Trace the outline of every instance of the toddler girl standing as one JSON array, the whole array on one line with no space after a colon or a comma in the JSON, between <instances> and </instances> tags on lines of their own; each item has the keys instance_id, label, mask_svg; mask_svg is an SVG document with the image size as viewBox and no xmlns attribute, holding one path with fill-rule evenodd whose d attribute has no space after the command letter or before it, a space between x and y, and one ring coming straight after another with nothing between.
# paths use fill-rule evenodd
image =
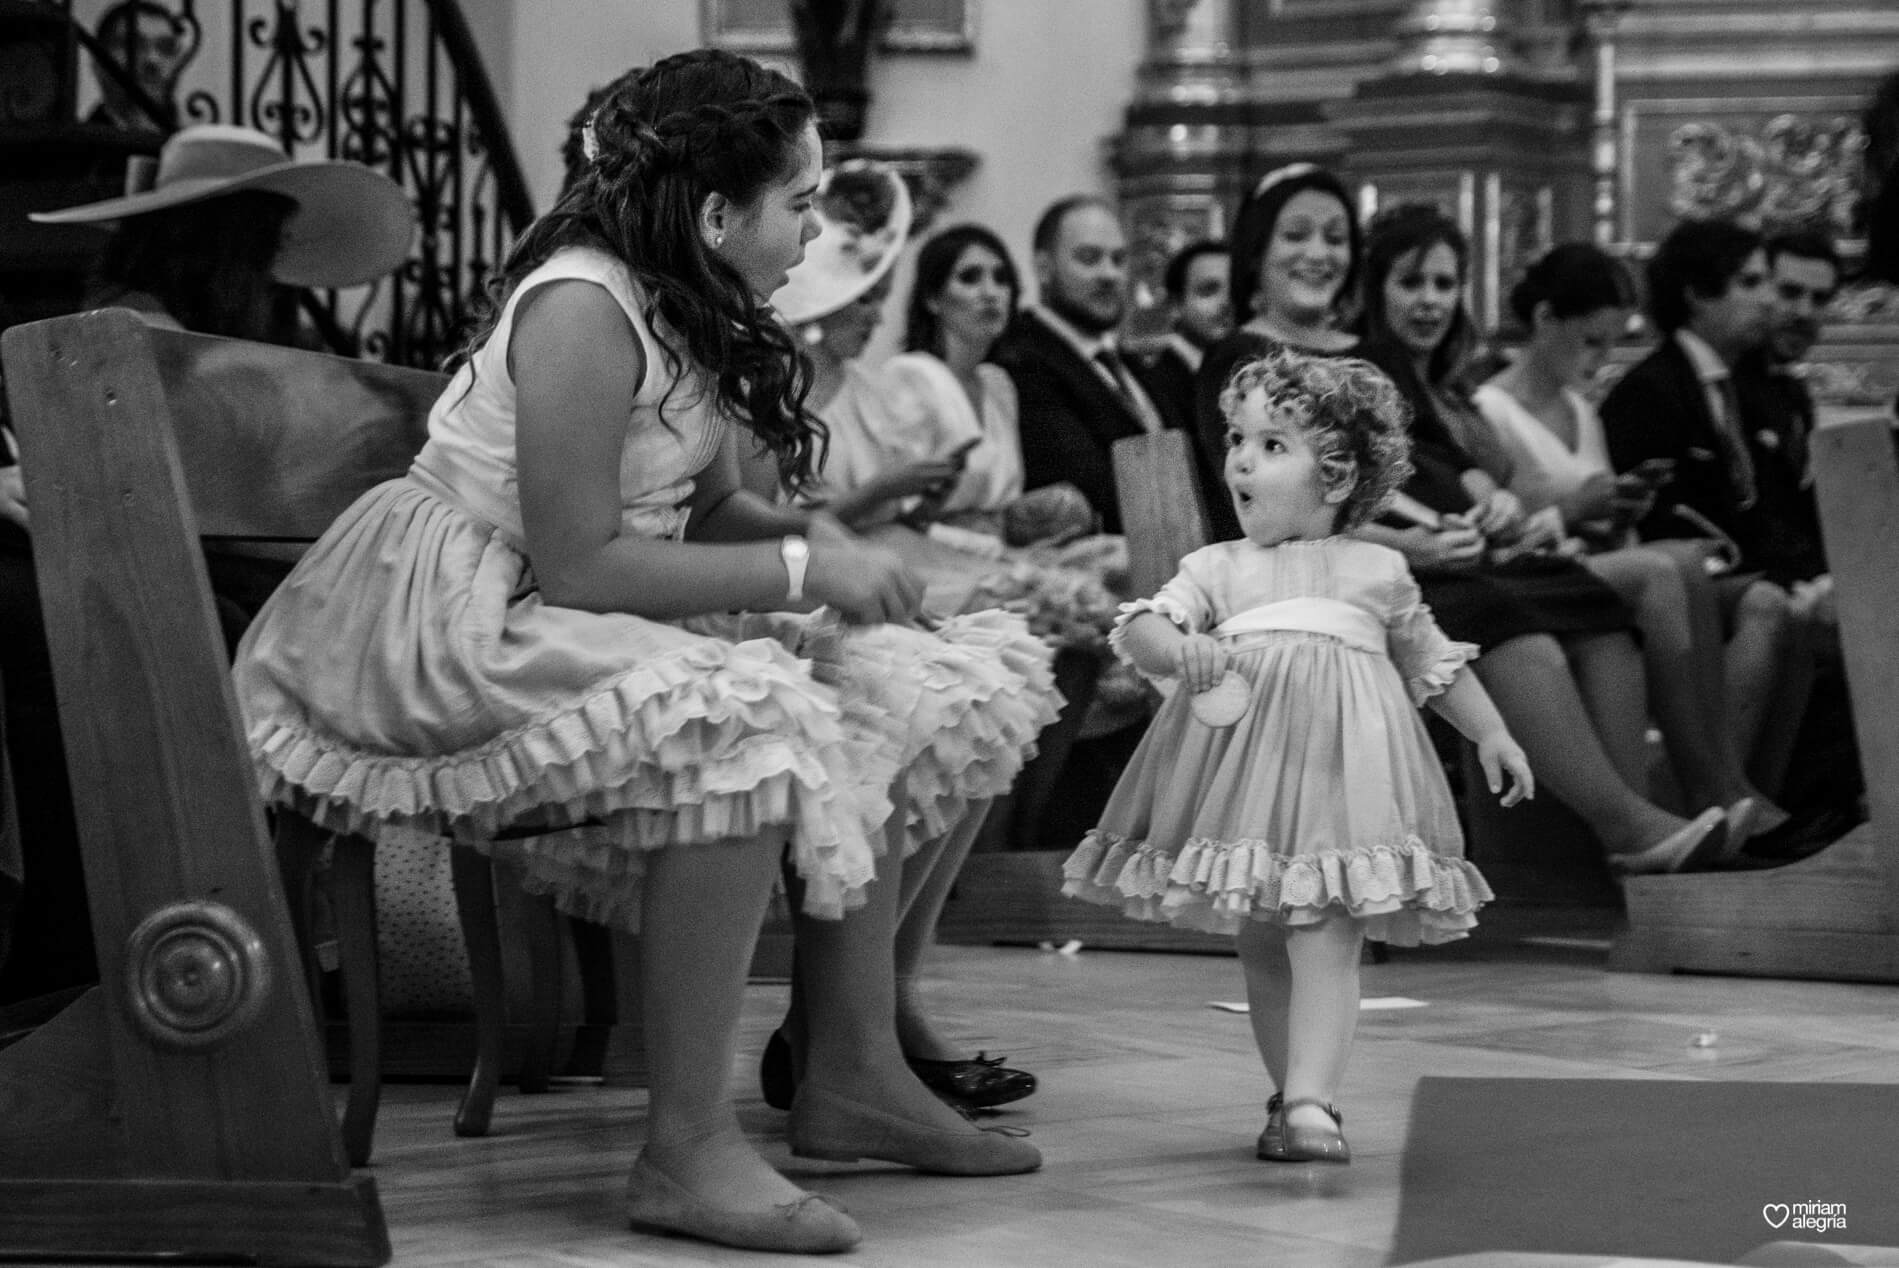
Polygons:
<instances>
[{"instance_id":1,"label":"toddler girl standing","mask_svg":"<svg viewBox=\"0 0 1899 1268\"><path fill-rule=\"evenodd\" d=\"M882 1158L941 1173L1002 1174L1033 1169L1040 1156L1027 1142L981 1131L937 1100L904 1065L893 1029L894 870L907 844L941 837L968 801L1005 791L1052 706L1047 652L1000 613L949 621L936 636L897 624L915 615L920 588L895 558L826 519L776 507L739 490L737 428L761 438L794 483L808 474L824 434L804 407L806 370L765 305L810 241L821 151L809 98L785 77L732 54L700 50L618 79L587 125L586 171L513 248L497 283L502 302L433 410L429 441L407 475L368 493L316 544L260 616L240 650L236 681L259 774L274 800L335 830L424 834L508 859L565 908L642 932L643 1028L651 1070L647 1140L629 1179L628 1213L636 1225L757 1249L846 1250L860 1235L847 1214L775 1173L742 1137L727 1093L740 999L753 944L786 840L797 877L799 958L810 1022L809 1069L788 1128L792 1151L837 1159ZM819 604L841 613L843 629L773 612Z\"/></svg>"},{"instance_id":2,"label":"toddler girl standing","mask_svg":"<svg viewBox=\"0 0 1899 1268\"><path fill-rule=\"evenodd\" d=\"M1224 475L1245 538L1194 551L1156 597L1128 604L1112 638L1117 650L1150 676L1181 680L1136 751L1096 827L1065 865L1065 893L1122 908L1130 917L1237 935L1256 1041L1275 1088L1257 1155L1268 1160L1350 1161L1335 1098L1357 1020L1360 943L1367 934L1404 946L1463 937L1491 892L1464 852L1451 797L1415 706L1427 700L1475 744L1493 793L1510 774L1509 805L1533 791L1527 761L1466 664L1477 651L1440 633L1397 551L1339 535L1377 514L1409 473L1404 406L1388 379L1366 363L1279 351L1237 369L1220 399L1228 425Z\"/></svg>"}]
</instances>

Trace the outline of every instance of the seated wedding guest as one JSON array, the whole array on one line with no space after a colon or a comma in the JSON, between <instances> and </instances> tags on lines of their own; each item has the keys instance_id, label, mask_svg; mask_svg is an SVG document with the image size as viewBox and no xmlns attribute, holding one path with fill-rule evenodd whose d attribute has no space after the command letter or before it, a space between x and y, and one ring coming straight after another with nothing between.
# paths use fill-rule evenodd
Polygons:
<instances>
[{"instance_id":1,"label":"seated wedding guest","mask_svg":"<svg viewBox=\"0 0 1899 1268\"><path fill-rule=\"evenodd\" d=\"M995 360L1011 377L1019 394L1025 485L1031 489L1067 481L1080 490L1109 534L1122 531L1113 478L1111 447L1116 438L1161 430L1166 422L1120 352L1116 333L1126 313L1128 282L1126 234L1112 206L1099 196L1078 194L1059 199L1041 215L1031 235L1039 303L1018 313L995 351Z\"/></svg>"},{"instance_id":2,"label":"seated wedding guest","mask_svg":"<svg viewBox=\"0 0 1899 1268\"><path fill-rule=\"evenodd\" d=\"M1754 814L1737 816L1739 827L1775 825L1786 817L1748 782L1727 716L1731 699L1764 690L1779 669L1748 630L1724 641L1716 588L1699 558L1635 544L1629 526L1647 510L1665 471L1612 474L1600 420L1583 393L1628 322L1635 300L1634 283L1621 263L1592 244L1559 245L1533 264L1509 296L1512 309L1529 334L1515 361L1476 390L1472 401L1501 443L1501 460L1484 465L1487 472L1518 496L1528 514L1556 515L1564 534L1587 547L1580 561L1615 589L1636 617L1647 674L1650 710L1659 721L1676 777L1691 803L1734 803L1752 797Z\"/></svg>"},{"instance_id":3,"label":"seated wedding guest","mask_svg":"<svg viewBox=\"0 0 1899 1268\"><path fill-rule=\"evenodd\" d=\"M1775 234L1763 243L1769 272L1770 299L1767 337L1758 348L1742 356L1735 368L1736 389L1749 423L1747 439L1757 478L1758 513L1762 523L1755 562L1770 579L1800 593L1810 584L1821 581L1828 571L1813 488L1808 444L1817 420L1813 395L1801 374L1802 364L1816 342L1841 279L1841 263L1832 241L1817 230Z\"/></svg>"},{"instance_id":4,"label":"seated wedding guest","mask_svg":"<svg viewBox=\"0 0 1899 1268\"><path fill-rule=\"evenodd\" d=\"M1041 1165L1032 1145L974 1127L915 1078L897 1044L894 951L902 859L931 848L930 826L1006 789L1051 710L1046 650L1007 614L987 612L918 625L921 589L899 559L829 517L774 505L740 487L740 445L765 439L787 484L800 485L823 447L797 348L767 306L813 238L822 149L811 98L784 76L727 51L701 50L665 58L619 84L584 127L588 172L510 248L489 309L432 415L429 441L408 473L367 493L332 525L246 633L233 678L260 776L277 800L334 826L484 849L524 868L529 888L642 937L647 1136L625 1189L624 1218L638 1228L755 1249L839 1252L861 1238L852 1219L778 1173L751 1147L733 1111L730 1077L747 964L782 861L789 855L806 1062L787 1132L793 1154L836 1161L875 1158L938 1173L1001 1176Z\"/></svg>"},{"instance_id":5,"label":"seated wedding guest","mask_svg":"<svg viewBox=\"0 0 1899 1268\"><path fill-rule=\"evenodd\" d=\"M1184 246L1170 258L1163 272L1163 286L1171 330L1153 354L1135 363L1136 374L1171 427L1192 431L1194 380L1206 349L1225 336L1232 325L1226 243L1204 238Z\"/></svg>"},{"instance_id":6,"label":"seated wedding guest","mask_svg":"<svg viewBox=\"0 0 1899 1268\"><path fill-rule=\"evenodd\" d=\"M1601 411L1610 458L1618 472L1670 463L1653 508L1636 526L1644 541L1674 543L1714 561L1727 625L1733 630L1753 630L1770 643L1761 656L1781 669L1768 680L1772 689L1736 701L1731 720L1742 753L1752 752L1773 719L1800 718L1812 685L1811 660L1789 591L1771 577L1762 585L1771 532L1761 502L1761 474L1749 441L1750 416L1760 402L1742 394L1734 368L1766 341L1772 315L1767 261L1759 234L1727 220L1683 221L1665 237L1647 266L1649 313L1662 338L1651 353L1627 372L1605 397Z\"/></svg>"},{"instance_id":7,"label":"seated wedding guest","mask_svg":"<svg viewBox=\"0 0 1899 1268\"><path fill-rule=\"evenodd\" d=\"M1768 580L1784 585L1790 594L1795 657L1812 657L1813 688L1798 725L1764 725L1751 758L1766 780L1779 780L1784 802L1806 811L1805 845L1790 843L1781 856L1797 857L1828 842L1860 817L1858 805L1864 790L1839 642L1832 581L1820 525L1810 443L1818 417L1804 362L1817 341L1843 272L1832 239L1817 229L1776 234L1765 241L1771 291L1768 337L1756 352L1743 356L1735 369L1736 390L1749 423L1747 436L1758 484L1759 552L1755 561Z\"/></svg>"},{"instance_id":8,"label":"seated wedding guest","mask_svg":"<svg viewBox=\"0 0 1899 1268\"><path fill-rule=\"evenodd\" d=\"M1266 173L1243 201L1233 223L1231 273L1235 312L1252 316L1207 354L1197 385L1197 431L1208 456L1224 465L1225 432L1214 433L1221 392L1235 365L1285 347L1321 356L1363 357L1386 370L1416 415L1411 434L1414 473L1396 503L1409 512L1402 524L1365 524L1358 534L1403 553L1441 625L1452 638L1480 645L1476 672L1553 792L1589 824L1618 873L1665 872L1696 866L1726 843L1726 812L1714 806L1686 822L1643 797L1641 662L1627 633L1631 618L1613 593L1569 560L1525 554L1506 564L1489 548L1523 545L1514 497L1491 488L1443 427L1429 385L1449 382L1472 339L1461 304L1451 304L1462 276L1436 222L1383 220L1376 250L1364 263L1348 190L1333 173L1301 162ZM1399 277L1399 290L1416 290L1423 255L1451 278L1427 286L1439 308L1428 327L1407 316L1408 342L1399 338L1387 313L1386 285ZM1364 271L1365 336L1341 327L1346 288Z\"/></svg>"},{"instance_id":9,"label":"seated wedding guest","mask_svg":"<svg viewBox=\"0 0 1899 1268\"><path fill-rule=\"evenodd\" d=\"M1230 308L1234 327L1205 351L1195 382L1194 434L1200 477L1215 540L1239 537L1239 522L1224 490L1226 427L1219 401L1233 367L1281 347L1322 355L1349 352L1357 340L1339 328L1340 310L1353 294L1360 251L1359 229L1346 188L1334 174L1311 163L1294 163L1266 173L1243 200L1234 221L1228 264Z\"/></svg>"},{"instance_id":10,"label":"seated wedding guest","mask_svg":"<svg viewBox=\"0 0 1899 1268\"><path fill-rule=\"evenodd\" d=\"M1864 176L1866 241L1865 276L1868 280L1899 284L1899 69L1885 75L1876 87L1861 118L1867 145L1864 151Z\"/></svg>"},{"instance_id":11,"label":"seated wedding guest","mask_svg":"<svg viewBox=\"0 0 1899 1268\"><path fill-rule=\"evenodd\" d=\"M763 495L828 511L909 561L927 583L925 602L950 613L993 606L986 579L1011 567L989 552L975 553L927 538L928 517L915 514L919 500L940 515L969 484L971 509L1020 493L1019 456L1014 453L1013 390L1005 375L980 361L1012 309L1013 277L990 270L950 283L940 257L963 258L955 243L979 235L1006 269L1006 254L983 229L952 229L932 240L920 258L920 287L939 297L946 288L961 287L968 315L945 340L980 373L985 428L957 375L923 353L945 381L934 407L955 414L949 436L915 400L899 411L884 381L858 361L875 330L912 222L911 200L902 179L889 167L859 159L827 171L813 207L822 230L772 300L776 312L793 331L812 368L808 405L829 431L822 468L799 491L784 490L768 450L747 454L747 486ZM972 1057L940 1033L924 1009L917 987L921 960L934 942L937 918L988 809L985 802L971 804L959 820L931 826L937 841L906 860L896 941L897 1035L912 1070L944 1098L965 1109L986 1109L1018 1100L1035 1091L1035 1077L983 1052ZM803 1032L801 994L794 985L791 1014L766 1045L760 1070L764 1099L775 1108L790 1109L798 1082L793 1055ZM1089 578L1079 577L1070 586L1093 588L1095 616L1084 637L1102 647L1114 601ZM1046 620L1046 610L1031 617L1031 626L1058 650L1075 634ZM926 382L935 383L928 367L912 367ZM930 456L954 448L961 460Z\"/></svg>"},{"instance_id":12,"label":"seated wedding guest","mask_svg":"<svg viewBox=\"0 0 1899 1268\"><path fill-rule=\"evenodd\" d=\"M126 130L159 133L176 129L178 118L176 91L178 77L196 49L196 32L183 18L155 0L122 0L101 16L94 35L114 64L121 66L145 101L138 101L117 75L103 69L97 72L100 100L84 121Z\"/></svg>"},{"instance_id":13,"label":"seated wedding guest","mask_svg":"<svg viewBox=\"0 0 1899 1268\"><path fill-rule=\"evenodd\" d=\"M130 159L125 196L31 217L49 223L93 225L110 232L87 298L88 307L127 306L153 326L279 343L298 342L292 287L348 287L381 278L405 258L416 219L407 197L389 178L353 161L293 162L261 131L200 124L169 137L156 160ZM0 650L0 682L5 682L7 746L19 793L26 885L10 956L0 968L0 1004L96 979L84 884L28 533L29 515L17 465L0 471L0 610L7 614ZM219 552L206 554L227 634L234 638L286 569L282 563Z\"/></svg>"}]
</instances>

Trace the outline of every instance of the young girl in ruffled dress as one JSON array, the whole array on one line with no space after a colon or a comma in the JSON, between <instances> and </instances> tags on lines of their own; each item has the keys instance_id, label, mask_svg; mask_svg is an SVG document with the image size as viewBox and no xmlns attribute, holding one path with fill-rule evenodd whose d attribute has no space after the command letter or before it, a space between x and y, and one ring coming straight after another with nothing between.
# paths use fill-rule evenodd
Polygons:
<instances>
[{"instance_id":1,"label":"young girl in ruffled dress","mask_svg":"<svg viewBox=\"0 0 1899 1268\"><path fill-rule=\"evenodd\" d=\"M1343 534L1379 513L1409 473L1404 406L1388 379L1365 362L1278 351L1237 369L1220 399L1228 425L1224 476L1245 537L1192 552L1157 596L1125 605L1113 645L1148 676L1178 681L1123 775L1098 825L1066 863L1066 894L1121 907L1131 917L1237 936L1256 1042L1275 1088L1257 1155L1270 1161L1350 1161L1335 1100L1358 1018L1360 942L1368 935L1400 946L1462 938L1491 892L1464 849L1445 779L1416 709L1426 700L1475 744L1491 789L1510 805L1534 791L1526 759L1467 665L1477 648L1450 640L1436 627L1399 553Z\"/></svg>"},{"instance_id":2,"label":"young girl in ruffled dress","mask_svg":"<svg viewBox=\"0 0 1899 1268\"><path fill-rule=\"evenodd\" d=\"M941 839L969 802L1004 792L1055 706L1047 654L1017 620L994 612L915 629L920 586L895 558L826 517L774 506L738 488L738 429L757 435L794 481L809 471L823 433L805 408L806 370L766 305L811 240L821 151L810 99L787 78L733 54L699 50L617 80L586 126L585 171L509 253L496 290L503 298L431 414L428 443L407 475L368 493L316 544L259 617L238 654L237 685L259 774L274 801L327 827L379 836L416 832L508 860L565 908L642 933L642 1025L651 1070L647 1138L630 1177L627 1210L634 1225L757 1250L838 1251L860 1238L848 1214L776 1173L742 1136L728 1097L739 1007L752 947L787 843L793 869L800 972L809 1015L807 1069L787 1131L793 1153L840 1160L874 1157L946 1174L1009 1174L1040 1165L1028 1142L979 1129L937 1099L905 1066L894 1032L892 941L900 858ZM824 604L838 620L792 615Z\"/></svg>"}]
</instances>

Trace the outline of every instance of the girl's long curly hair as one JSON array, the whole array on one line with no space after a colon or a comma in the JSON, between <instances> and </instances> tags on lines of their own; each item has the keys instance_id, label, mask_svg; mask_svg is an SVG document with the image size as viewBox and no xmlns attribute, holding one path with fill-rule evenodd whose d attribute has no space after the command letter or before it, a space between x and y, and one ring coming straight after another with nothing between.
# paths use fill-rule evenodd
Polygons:
<instances>
[{"instance_id":1,"label":"girl's long curly hair","mask_svg":"<svg viewBox=\"0 0 1899 1268\"><path fill-rule=\"evenodd\" d=\"M697 217L706 197L716 192L740 207L751 203L802 160L801 142L815 112L809 96L790 79L751 60L722 50L701 49L668 57L613 82L578 129L589 134L583 166L552 208L525 231L490 284L487 308L477 333L449 362L454 369L492 335L506 299L523 278L563 247L582 246L604 250L623 261L650 301L644 315L676 381L709 382L717 409L748 427L777 460L781 476L791 488L804 484L820 461L825 429L804 405L811 372L785 329L751 291L741 274L702 242Z\"/></svg>"}]
</instances>

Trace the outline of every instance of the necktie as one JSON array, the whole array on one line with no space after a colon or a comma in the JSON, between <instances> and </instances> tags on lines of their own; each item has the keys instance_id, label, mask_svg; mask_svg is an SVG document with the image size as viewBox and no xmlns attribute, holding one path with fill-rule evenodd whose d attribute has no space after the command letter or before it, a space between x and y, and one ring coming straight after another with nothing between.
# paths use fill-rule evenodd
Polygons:
<instances>
[{"instance_id":1,"label":"necktie","mask_svg":"<svg viewBox=\"0 0 1899 1268\"><path fill-rule=\"evenodd\" d=\"M1746 510L1754 505L1757 495L1753 463L1747 447L1739 400L1732 377L1723 377L1715 382L1716 394L1721 401L1723 417L1717 420L1716 433L1730 485L1740 509Z\"/></svg>"},{"instance_id":2,"label":"necktie","mask_svg":"<svg viewBox=\"0 0 1899 1268\"><path fill-rule=\"evenodd\" d=\"M1094 360L1104 369L1131 411L1147 432L1161 431L1163 425L1156 412L1136 384L1117 351L1105 345L1095 351Z\"/></svg>"}]
</instances>

